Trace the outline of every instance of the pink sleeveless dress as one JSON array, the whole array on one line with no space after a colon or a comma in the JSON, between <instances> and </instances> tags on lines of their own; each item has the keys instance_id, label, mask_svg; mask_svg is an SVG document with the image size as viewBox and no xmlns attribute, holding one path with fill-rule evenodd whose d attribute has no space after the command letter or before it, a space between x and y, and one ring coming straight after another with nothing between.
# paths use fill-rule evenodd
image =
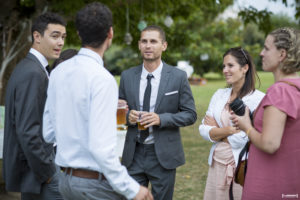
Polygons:
<instances>
[{"instance_id":1,"label":"pink sleeveless dress","mask_svg":"<svg viewBox=\"0 0 300 200\"><path fill-rule=\"evenodd\" d=\"M258 149L252 144L250 146L247 172L242 199L245 200L259 200L300 199L300 93L296 88L285 83L277 82L268 89L266 95L261 102L255 114L254 121L254 125L257 131L261 132L263 127L263 117L264 109L268 106L273 106L286 113L287 117L284 130L279 149L275 153L271 154L266 153ZM295 84L300 88L300 78L296 79L284 79Z\"/></svg>"}]
</instances>

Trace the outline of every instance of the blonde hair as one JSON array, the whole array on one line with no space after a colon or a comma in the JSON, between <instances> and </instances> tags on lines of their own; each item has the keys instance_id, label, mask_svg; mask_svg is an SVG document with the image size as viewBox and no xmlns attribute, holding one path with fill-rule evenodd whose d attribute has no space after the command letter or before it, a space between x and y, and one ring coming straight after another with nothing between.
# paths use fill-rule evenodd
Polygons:
<instances>
[{"instance_id":1,"label":"blonde hair","mask_svg":"<svg viewBox=\"0 0 300 200\"><path fill-rule=\"evenodd\" d=\"M282 71L287 74L293 73L299 71L300 71L300 35L299 31L293 28L285 27L281 28L279 28L273 31L268 35L270 35L274 37L274 45L275 45L277 49L285 49L287 54L287 55L283 62L279 66Z\"/></svg>"}]
</instances>

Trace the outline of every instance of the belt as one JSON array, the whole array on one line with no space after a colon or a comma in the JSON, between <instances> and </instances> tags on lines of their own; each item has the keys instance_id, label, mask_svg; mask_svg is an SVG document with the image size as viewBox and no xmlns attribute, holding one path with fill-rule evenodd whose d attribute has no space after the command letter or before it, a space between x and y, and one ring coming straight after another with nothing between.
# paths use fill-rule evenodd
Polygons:
<instances>
[{"instance_id":1,"label":"belt","mask_svg":"<svg viewBox=\"0 0 300 200\"><path fill-rule=\"evenodd\" d=\"M101 173L94 171L87 170L83 169L79 169L69 168L61 167L61 170L67 174L72 174L72 176L74 176L82 178L93 179L99 179L100 176L102 180L106 180L105 176Z\"/></svg>"}]
</instances>

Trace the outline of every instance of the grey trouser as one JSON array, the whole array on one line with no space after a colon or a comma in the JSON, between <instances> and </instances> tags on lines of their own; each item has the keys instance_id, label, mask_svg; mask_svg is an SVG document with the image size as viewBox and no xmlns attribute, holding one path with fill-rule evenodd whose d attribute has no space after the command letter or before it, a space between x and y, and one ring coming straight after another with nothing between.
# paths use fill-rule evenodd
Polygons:
<instances>
[{"instance_id":1,"label":"grey trouser","mask_svg":"<svg viewBox=\"0 0 300 200\"><path fill-rule=\"evenodd\" d=\"M28 193L21 193L21 200L63 200L62 196L61 195L58 190L58 187L59 177L61 173L61 172L57 166L56 172L52 178L51 177L51 182L47 184L48 183L43 183L41 187L41 192L40 194Z\"/></svg>"},{"instance_id":2,"label":"grey trouser","mask_svg":"<svg viewBox=\"0 0 300 200\"><path fill-rule=\"evenodd\" d=\"M151 183L151 187L153 196L155 200L173 200L174 185L175 183L176 169L166 169L161 166L157 158L154 147L154 144L143 144L137 143L132 164L127 168L129 173L137 182L146 187L148 187L149 182Z\"/></svg>"},{"instance_id":3,"label":"grey trouser","mask_svg":"<svg viewBox=\"0 0 300 200\"><path fill-rule=\"evenodd\" d=\"M63 172L60 177L59 180L59 190L64 199L65 200L123 200L127 199L123 197L119 194L114 191L107 180L102 178L102 176L99 177L99 179L92 179L82 178L74 176L72 176L72 172L69 174Z\"/></svg>"}]
</instances>

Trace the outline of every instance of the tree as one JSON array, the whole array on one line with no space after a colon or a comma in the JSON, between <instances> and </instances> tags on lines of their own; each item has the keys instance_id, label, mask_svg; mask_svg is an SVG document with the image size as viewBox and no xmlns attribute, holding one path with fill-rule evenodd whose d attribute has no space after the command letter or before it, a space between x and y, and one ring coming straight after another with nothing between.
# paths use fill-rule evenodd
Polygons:
<instances>
[{"instance_id":1,"label":"tree","mask_svg":"<svg viewBox=\"0 0 300 200\"><path fill-rule=\"evenodd\" d=\"M271 21L271 17L273 13L266 10L259 11L256 9L252 7L251 7L249 8L248 8L239 12L239 16L241 16L245 24L252 22L258 25L259 29L260 30L264 32L266 34L270 32L270 31L274 29L274 27ZM296 13L295 14L295 18L299 20L300 16L300 0L294 0L292 5L295 9ZM286 0L268 0L271 1L275 1L273 2L280 1L286 6L288 6L288 1Z\"/></svg>"},{"instance_id":2,"label":"tree","mask_svg":"<svg viewBox=\"0 0 300 200\"><path fill-rule=\"evenodd\" d=\"M127 6L129 9L129 16L130 22L128 27L133 38L132 46L127 48L131 48L133 52L137 52L137 42L139 37L140 31L137 26L141 20L145 20L149 24L156 24L160 25L166 29L168 29L164 24L164 20L167 15L171 16L175 22L173 26L167 31L170 44L170 49L174 49L175 52L184 52L183 46L190 46L194 39L191 33L198 30L194 26L202 27L205 23L213 21L216 15L224 10L229 5L233 3L233 0L223 0L221 4L217 4L215 0L166 0L162 1L156 0L151 1L141 0L102 0L101 2L109 6L113 12L114 22L114 28L115 32L114 43L125 47L124 38L126 31L126 16ZM10 73L18 60L27 52L30 45L30 22L36 16L47 10L57 12L63 15L68 21L67 32L68 36L66 42L67 44L76 45L80 44L75 28L74 23L75 13L86 4L95 0L78 0L74 1L64 0L16 0L8 1L2 0L0 13L0 33L2 36L0 39L2 46L1 50L0 93L3 103L3 90L5 86L6 80ZM185 23L186 19L193 20L194 25ZM175 64L176 56L172 60ZM195 14L198 13L199 17Z\"/></svg>"},{"instance_id":3,"label":"tree","mask_svg":"<svg viewBox=\"0 0 300 200\"><path fill-rule=\"evenodd\" d=\"M7 80L7 73L9 67L16 63L20 56L27 50L30 45L31 38L29 38L30 34L31 21L29 19L38 14L42 12L42 10L47 9L47 2L44 0L37 0L36 2L29 0L25 0L17 1L19 0L6 1L1 1L0 16L0 40L2 47L0 50L0 59L1 63L0 74L0 102L3 102L3 92L5 84L3 80Z\"/></svg>"},{"instance_id":4,"label":"tree","mask_svg":"<svg viewBox=\"0 0 300 200\"><path fill-rule=\"evenodd\" d=\"M107 5L113 11L115 35L114 40L114 44L118 44L122 49L128 53L133 52L138 52L137 43L140 32L138 25L143 20L150 24L157 24L163 27L166 31L169 44L168 50L164 56L165 60L174 65L180 60L185 59L190 61L196 68L196 72L200 74L212 69L218 69L220 61L220 57L226 47L230 46L239 45L239 40L234 36L236 31L238 35L240 31L236 22L229 24L223 21L215 21L218 14L223 12L229 5L233 4L233 0L166 0L162 1L158 0L102 0L101 2ZM74 23L75 13L86 4L96 0L76 0L72 1L66 0L1 0L0 15L0 40L2 47L0 50L0 60L1 64L0 75L0 103L3 103L3 89L12 69L20 58L24 56L30 46L30 22L36 16L47 10L57 12L63 15L68 21L66 44L79 46L80 42L75 29ZM240 15L245 23L254 22L258 24L260 29L266 32L271 29L270 13L266 11L257 12L253 7L241 12ZM133 40L131 46L125 46L124 37L127 31L131 33ZM168 15L175 21L171 27L165 26L164 21ZM300 11L299 0L294 0L294 5L297 10L296 17L300 16ZM118 61L118 65L130 65L131 59ZM210 59L206 60L200 60L200 55L210 54ZM127 13L130 20L129 23L126 19ZM287 4L287 0L282 0L282 3ZM133 57L135 63L139 58ZM232 36L230 40L226 39L227 36ZM127 55L119 54L120 58Z\"/></svg>"}]
</instances>

